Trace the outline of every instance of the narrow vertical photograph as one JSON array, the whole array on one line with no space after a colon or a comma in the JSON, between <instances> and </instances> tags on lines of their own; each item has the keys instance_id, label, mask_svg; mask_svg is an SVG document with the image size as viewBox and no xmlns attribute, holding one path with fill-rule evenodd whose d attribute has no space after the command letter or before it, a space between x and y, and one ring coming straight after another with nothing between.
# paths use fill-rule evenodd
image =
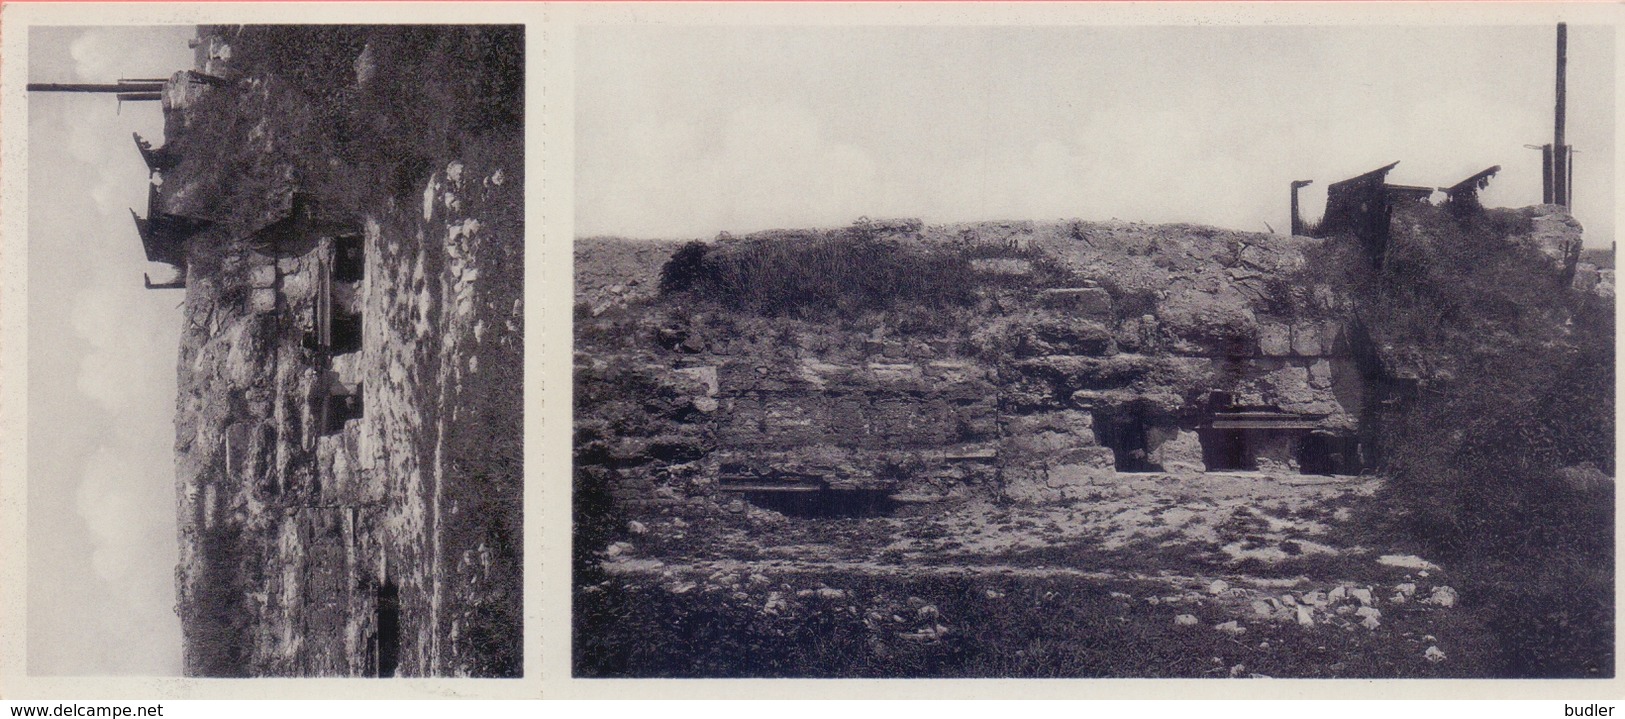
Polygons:
<instances>
[{"instance_id":1,"label":"narrow vertical photograph","mask_svg":"<svg viewBox=\"0 0 1625 719\"><path fill-rule=\"evenodd\" d=\"M1615 29L1542 14L1511 25L1305 24L960 25L846 24L582 26L575 41L572 677L1317 679L1602 678L1615 677Z\"/></svg>"},{"instance_id":2,"label":"narrow vertical photograph","mask_svg":"<svg viewBox=\"0 0 1625 719\"><path fill-rule=\"evenodd\" d=\"M525 27L502 25L76 25L27 28L27 673L32 676L333 677L522 677L523 667L523 372Z\"/></svg>"}]
</instances>

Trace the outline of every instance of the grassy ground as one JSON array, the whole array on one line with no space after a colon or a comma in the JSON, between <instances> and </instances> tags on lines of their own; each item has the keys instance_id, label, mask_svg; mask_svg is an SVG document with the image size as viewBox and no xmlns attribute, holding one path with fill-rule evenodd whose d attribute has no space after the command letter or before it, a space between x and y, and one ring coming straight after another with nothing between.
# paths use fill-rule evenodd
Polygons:
<instances>
[{"instance_id":1,"label":"grassy ground","mask_svg":"<svg viewBox=\"0 0 1625 719\"><path fill-rule=\"evenodd\" d=\"M1172 593L1161 581L1065 577L914 575L895 576L832 572L787 576L753 574L766 580L757 589L746 578L743 588L676 593L669 585L614 580L577 592L581 615L576 668L577 676L712 677L1195 677L1473 677L1481 669L1471 658L1481 648L1457 641L1450 660L1434 663L1424 656L1439 636L1461 636L1471 630L1469 619L1429 608L1384 613L1385 627L1374 633L1354 622L1324 623L1308 629L1285 621L1242 621L1237 634L1213 628L1235 618L1222 603L1201 592ZM1173 620L1182 614L1196 618L1189 626Z\"/></svg>"}]
</instances>

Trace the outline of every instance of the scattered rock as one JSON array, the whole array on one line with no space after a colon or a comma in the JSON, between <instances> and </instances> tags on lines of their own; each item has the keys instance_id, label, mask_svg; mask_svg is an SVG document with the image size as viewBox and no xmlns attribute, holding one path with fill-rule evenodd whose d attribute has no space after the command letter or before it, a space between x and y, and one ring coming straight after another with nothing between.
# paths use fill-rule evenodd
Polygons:
<instances>
[{"instance_id":1,"label":"scattered rock","mask_svg":"<svg viewBox=\"0 0 1625 719\"><path fill-rule=\"evenodd\" d=\"M1175 624L1181 626L1193 626L1199 623L1199 621L1194 615L1188 614L1182 614L1175 617Z\"/></svg>"},{"instance_id":2,"label":"scattered rock","mask_svg":"<svg viewBox=\"0 0 1625 719\"><path fill-rule=\"evenodd\" d=\"M1215 625L1215 629L1226 634L1237 635L1244 633L1247 630L1234 620L1232 620Z\"/></svg>"},{"instance_id":3,"label":"scattered rock","mask_svg":"<svg viewBox=\"0 0 1625 719\"><path fill-rule=\"evenodd\" d=\"M1296 620L1299 625L1306 627L1312 627L1315 623L1313 616L1312 610L1309 606L1303 605L1296 605Z\"/></svg>"},{"instance_id":4,"label":"scattered rock","mask_svg":"<svg viewBox=\"0 0 1625 719\"><path fill-rule=\"evenodd\" d=\"M648 528L642 523L636 520L628 521L627 528L628 532L634 535L643 535L648 532Z\"/></svg>"},{"instance_id":5,"label":"scattered rock","mask_svg":"<svg viewBox=\"0 0 1625 719\"><path fill-rule=\"evenodd\" d=\"M1353 613L1362 619L1361 624L1369 630L1375 630L1380 624L1381 611L1376 608L1371 606L1363 606Z\"/></svg>"},{"instance_id":6,"label":"scattered rock","mask_svg":"<svg viewBox=\"0 0 1625 719\"><path fill-rule=\"evenodd\" d=\"M1414 555L1382 555L1377 561L1381 565L1418 570L1436 570L1440 567Z\"/></svg>"},{"instance_id":7,"label":"scattered rock","mask_svg":"<svg viewBox=\"0 0 1625 719\"><path fill-rule=\"evenodd\" d=\"M949 633L950 629L946 626L938 624L936 626L924 628L914 632L906 633L899 633L899 637L910 641L929 642L938 640L943 636Z\"/></svg>"},{"instance_id":8,"label":"scattered rock","mask_svg":"<svg viewBox=\"0 0 1625 719\"><path fill-rule=\"evenodd\" d=\"M608 546L605 551L605 555L609 557L616 557L629 554L633 551L634 547L632 544L625 542L615 542Z\"/></svg>"},{"instance_id":9,"label":"scattered rock","mask_svg":"<svg viewBox=\"0 0 1625 719\"><path fill-rule=\"evenodd\" d=\"M364 87L369 84L376 74L377 70L377 64L372 45L368 42L352 63L357 86Z\"/></svg>"},{"instance_id":10,"label":"scattered rock","mask_svg":"<svg viewBox=\"0 0 1625 719\"><path fill-rule=\"evenodd\" d=\"M1456 590L1448 586L1441 586L1434 588L1431 596L1424 602L1443 607L1452 607L1457 603L1459 596Z\"/></svg>"},{"instance_id":11,"label":"scattered rock","mask_svg":"<svg viewBox=\"0 0 1625 719\"><path fill-rule=\"evenodd\" d=\"M777 615L788 608L788 604L783 598L780 592L770 592L761 611L765 614Z\"/></svg>"},{"instance_id":12,"label":"scattered rock","mask_svg":"<svg viewBox=\"0 0 1625 719\"><path fill-rule=\"evenodd\" d=\"M1447 655L1436 646L1429 646L1424 653L1424 657L1430 662L1435 663L1443 662L1447 659Z\"/></svg>"},{"instance_id":13,"label":"scattered rock","mask_svg":"<svg viewBox=\"0 0 1625 719\"><path fill-rule=\"evenodd\" d=\"M1374 599L1370 588L1353 588L1349 590L1349 595L1358 600L1362 605L1369 606L1374 605Z\"/></svg>"},{"instance_id":14,"label":"scattered rock","mask_svg":"<svg viewBox=\"0 0 1625 719\"><path fill-rule=\"evenodd\" d=\"M1225 581L1221 579L1212 582L1208 588L1209 593L1213 595L1219 595L1224 593L1230 589L1230 585Z\"/></svg>"}]
</instances>

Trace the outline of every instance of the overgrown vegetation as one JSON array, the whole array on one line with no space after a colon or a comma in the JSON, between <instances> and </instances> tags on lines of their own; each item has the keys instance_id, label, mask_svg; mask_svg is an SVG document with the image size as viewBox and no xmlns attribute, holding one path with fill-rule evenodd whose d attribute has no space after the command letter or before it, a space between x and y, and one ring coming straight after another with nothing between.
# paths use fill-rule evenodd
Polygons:
<instances>
[{"instance_id":1,"label":"overgrown vegetation","mask_svg":"<svg viewBox=\"0 0 1625 719\"><path fill-rule=\"evenodd\" d=\"M964 259L854 232L838 232L830 234L811 234L793 241L772 238L749 239L715 249L692 245L682 248L662 276L662 289L690 291L734 309L773 315L822 316L885 309L904 303L931 306L963 305L971 300L971 265Z\"/></svg>"},{"instance_id":2,"label":"overgrown vegetation","mask_svg":"<svg viewBox=\"0 0 1625 719\"><path fill-rule=\"evenodd\" d=\"M191 112L193 122L184 125L177 114L168 119L165 134L170 147L184 159L171 174L192 184L187 212L244 230L256 229L283 214L292 188L321 197L323 217L350 217L365 207L392 197L403 200L421 189L421 181L447 159L476 151L496 136L515 134L523 124L524 30L516 26L360 26L350 25L260 26L204 27L204 31L221 33L233 48L233 85L203 94ZM364 85L357 80L363 69L356 59L366 48L372 75Z\"/></svg>"},{"instance_id":3,"label":"overgrown vegetation","mask_svg":"<svg viewBox=\"0 0 1625 719\"><path fill-rule=\"evenodd\" d=\"M227 528L201 531L200 543L201 566L196 569L202 576L196 584L198 591L191 601L179 604L177 610L188 633L185 655L186 674L194 676L233 677L248 676L252 634L244 587L251 571L240 531Z\"/></svg>"},{"instance_id":4,"label":"overgrown vegetation","mask_svg":"<svg viewBox=\"0 0 1625 719\"><path fill-rule=\"evenodd\" d=\"M1384 265L1350 282L1360 320L1371 336L1375 361L1389 374L1415 373L1422 378L1416 389L1389 385L1370 405L1378 412L1368 419L1394 479L1378 503L1391 509L1393 521L1468 580L1467 592L1499 641L1496 675L1527 677L1592 677L1613 675L1613 491L1614 449L1614 332L1612 303L1594 295L1572 291L1554 260L1514 238L1529 231L1525 216L1496 210L1455 219L1439 208L1415 207L1400 213ZM1384 399L1397 404L1399 411L1382 413Z\"/></svg>"},{"instance_id":5,"label":"overgrown vegetation","mask_svg":"<svg viewBox=\"0 0 1625 719\"><path fill-rule=\"evenodd\" d=\"M609 581L576 590L575 675L598 677L962 678L1207 677L1467 677L1484 671L1472 658L1483 654L1480 647L1459 644L1457 661L1434 664L1423 659L1424 638L1434 634L1461 636L1468 618L1448 613L1390 610L1384 634L1326 625L1307 631L1294 624L1254 622L1240 636L1214 630L1211 625L1231 618L1218 606L1189 599L1173 607L1148 603L1145 598L1169 591L1156 583L1064 577L1050 578L935 576L910 577L834 574L794 576L795 584L744 586L730 593L693 589L676 595L667 587ZM1169 620L1175 612L1190 612L1198 621L1187 627Z\"/></svg>"},{"instance_id":6,"label":"overgrown vegetation","mask_svg":"<svg viewBox=\"0 0 1625 719\"><path fill-rule=\"evenodd\" d=\"M908 309L938 310L971 306L989 289L1053 286L1064 282L1065 271L1040 251L982 243L970 243L959 246L930 246L909 235L881 232L862 222L849 228L831 231L775 232L710 244L695 241L680 248L662 271L661 290L667 294L686 292L731 309L767 315L815 319L851 318L865 312ZM1005 273L977 267L977 260L1002 260L1024 263L1023 272Z\"/></svg>"}]
</instances>

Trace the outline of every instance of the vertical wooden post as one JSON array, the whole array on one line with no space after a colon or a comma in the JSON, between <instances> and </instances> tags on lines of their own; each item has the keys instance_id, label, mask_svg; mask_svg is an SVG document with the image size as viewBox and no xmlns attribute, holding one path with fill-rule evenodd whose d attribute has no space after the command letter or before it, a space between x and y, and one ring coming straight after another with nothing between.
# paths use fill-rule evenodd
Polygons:
<instances>
[{"instance_id":1,"label":"vertical wooden post","mask_svg":"<svg viewBox=\"0 0 1625 719\"><path fill-rule=\"evenodd\" d=\"M1291 235L1300 236L1305 234L1305 227L1300 215L1299 189L1312 183L1312 180L1300 180L1291 182Z\"/></svg>"},{"instance_id":2,"label":"vertical wooden post","mask_svg":"<svg viewBox=\"0 0 1625 719\"><path fill-rule=\"evenodd\" d=\"M1553 202L1566 207L1570 205L1569 178L1569 149L1565 142L1566 100L1566 23L1557 23L1554 137L1552 156Z\"/></svg>"}]
</instances>

